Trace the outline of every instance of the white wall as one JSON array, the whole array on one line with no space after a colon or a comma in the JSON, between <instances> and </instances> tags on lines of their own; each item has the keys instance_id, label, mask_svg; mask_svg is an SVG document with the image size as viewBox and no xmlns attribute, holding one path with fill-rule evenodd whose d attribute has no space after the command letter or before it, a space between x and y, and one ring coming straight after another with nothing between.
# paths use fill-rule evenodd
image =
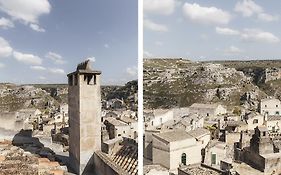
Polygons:
<instances>
[{"instance_id":1,"label":"white wall","mask_svg":"<svg viewBox=\"0 0 281 175\"><path fill-rule=\"evenodd\" d=\"M263 116L266 113L268 113L268 115L276 115L278 111L280 116L281 114L281 105L280 100L276 99L265 99L267 100L262 100L260 104L260 112Z\"/></svg>"}]
</instances>

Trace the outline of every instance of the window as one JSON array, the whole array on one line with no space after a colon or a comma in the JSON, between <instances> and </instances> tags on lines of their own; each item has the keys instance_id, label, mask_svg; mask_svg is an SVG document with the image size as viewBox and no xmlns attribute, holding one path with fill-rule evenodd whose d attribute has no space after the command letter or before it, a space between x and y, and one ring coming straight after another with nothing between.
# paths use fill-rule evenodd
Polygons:
<instances>
[{"instance_id":1,"label":"window","mask_svg":"<svg viewBox=\"0 0 281 175\"><path fill-rule=\"evenodd\" d=\"M274 114L279 115L280 114L279 111L275 111L277 112Z\"/></svg>"},{"instance_id":2,"label":"window","mask_svg":"<svg viewBox=\"0 0 281 175\"><path fill-rule=\"evenodd\" d=\"M77 85L78 83L78 75L76 73L74 76L74 85Z\"/></svg>"},{"instance_id":3,"label":"window","mask_svg":"<svg viewBox=\"0 0 281 175\"><path fill-rule=\"evenodd\" d=\"M253 122L253 124L257 124L258 123L258 119L254 119Z\"/></svg>"},{"instance_id":4,"label":"window","mask_svg":"<svg viewBox=\"0 0 281 175\"><path fill-rule=\"evenodd\" d=\"M216 155L217 154L213 153L211 155L211 164L214 165L216 164Z\"/></svg>"},{"instance_id":5,"label":"window","mask_svg":"<svg viewBox=\"0 0 281 175\"><path fill-rule=\"evenodd\" d=\"M73 76L71 74L68 78L68 82L69 86L73 86Z\"/></svg>"},{"instance_id":6,"label":"window","mask_svg":"<svg viewBox=\"0 0 281 175\"><path fill-rule=\"evenodd\" d=\"M181 156L181 163L184 165L186 165L186 154L184 152Z\"/></svg>"},{"instance_id":7,"label":"window","mask_svg":"<svg viewBox=\"0 0 281 175\"><path fill-rule=\"evenodd\" d=\"M206 116L209 116L209 113L207 113Z\"/></svg>"},{"instance_id":8,"label":"window","mask_svg":"<svg viewBox=\"0 0 281 175\"><path fill-rule=\"evenodd\" d=\"M264 106L267 107L267 105Z\"/></svg>"},{"instance_id":9,"label":"window","mask_svg":"<svg viewBox=\"0 0 281 175\"><path fill-rule=\"evenodd\" d=\"M84 77L84 81L88 82L87 83L87 85L92 85L96 84L95 80L95 76L94 76L90 74L85 74Z\"/></svg>"}]
</instances>

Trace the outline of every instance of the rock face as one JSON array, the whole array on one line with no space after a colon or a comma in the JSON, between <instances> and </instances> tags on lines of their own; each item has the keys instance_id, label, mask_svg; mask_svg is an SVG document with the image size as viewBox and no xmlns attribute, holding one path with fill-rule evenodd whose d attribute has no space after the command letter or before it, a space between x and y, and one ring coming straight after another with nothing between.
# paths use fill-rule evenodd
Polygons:
<instances>
[{"instance_id":1,"label":"rock face","mask_svg":"<svg viewBox=\"0 0 281 175\"><path fill-rule=\"evenodd\" d=\"M51 97L49 93L44 90L40 88L37 88L33 86L8 84L1 84L0 89L0 109L2 112L5 111L16 111L20 109L33 107L36 108L43 110L47 109L49 110L53 109L47 104L53 104L53 107L58 106L58 102L53 98Z\"/></svg>"},{"instance_id":2,"label":"rock face","mask_svg":"<svg viewBox=\"0 0 281 175\"><path fill-rule=\"evenodd\" d=\"M145 108L158 108L185 107L197 102L201 102L205 103L210 102L220 102L229 105L236 105L245 104L245 107L253 108L257 108L258 100L268 95L261 90L254 81L254 79L261 78L262 75L256 75L256 71L248 71L248 75L245 70L240 69L234 66L225 65L219 62L192 62L188 60L178 59L144 59L144 104Z\"/></svg>"}]
</instances>

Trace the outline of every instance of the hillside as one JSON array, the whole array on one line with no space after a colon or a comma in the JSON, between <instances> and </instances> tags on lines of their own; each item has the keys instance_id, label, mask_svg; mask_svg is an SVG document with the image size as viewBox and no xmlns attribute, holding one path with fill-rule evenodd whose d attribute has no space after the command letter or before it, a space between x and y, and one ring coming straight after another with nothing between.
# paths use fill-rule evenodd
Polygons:
<instances>
[{"instance_id":1,"label":"hillside","mask_svg":"<svg viewBox=\"0 0 281 175\"><path fill-rule=\"evenodd\" d=\"M20 109L27 108L37 108L41 110L46 113L48 113L58 108L61 103L67 103L68 90L68 86L65 84L37 84L21 85L17 85L9 83L0 83L0 111L16 111ZM126 103L130 98L134 98L135 93L137 93L137 80L128 82L125 86L101 86L101 92L102 100L108 100L114 98L118 98L122 99L123 98Z\"/></svg>"},{"instance_id":2,"label":"hillside","mask_svg":"<svg viewBox=\"0 0 281 175\"><path fill-rule=\"evenodd\" d=\"M220 61L198 62L194 62L184 59L144 59L144 108L160 108L183 107L189 106L195 102L206 103L213 102L211 103L219 102L226 105L231 106L243 105L245 108L252 109L257 109L258 101L268 95L280 98L281 91L280 88L281 82L280 77L275 77L275 69L278 70L276 76L279 76L279 69L281 66L281 61L267 60L269 61Z\"/></svg>"}]
</instances>

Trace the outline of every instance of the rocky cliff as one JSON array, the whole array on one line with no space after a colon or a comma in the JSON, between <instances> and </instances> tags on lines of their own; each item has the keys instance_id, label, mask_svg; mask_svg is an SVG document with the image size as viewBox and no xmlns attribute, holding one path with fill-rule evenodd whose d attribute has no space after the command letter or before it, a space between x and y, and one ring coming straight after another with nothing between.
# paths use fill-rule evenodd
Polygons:
<instances>
[{"instance_id":1,"label":"rocky cliff","mask_svg":"<svg viewBox=\"0 0 281 175\"><path fill-rule=\"evenodd\" d=\"M188 106L196 102L204 103L217 102L230 106L236 106L241 105L248 109L257 109L259 100L266 97L268 95L277 97L280 97L281 91L277 88L281 81L276 72L281 66L281 61L226 61L193 62L186 59L144 59L144 104L145 108L160 108L183 107ZM270 77L266 73L271 72L274 70Z\"/></svg>"}]
</instances>

